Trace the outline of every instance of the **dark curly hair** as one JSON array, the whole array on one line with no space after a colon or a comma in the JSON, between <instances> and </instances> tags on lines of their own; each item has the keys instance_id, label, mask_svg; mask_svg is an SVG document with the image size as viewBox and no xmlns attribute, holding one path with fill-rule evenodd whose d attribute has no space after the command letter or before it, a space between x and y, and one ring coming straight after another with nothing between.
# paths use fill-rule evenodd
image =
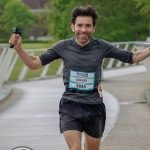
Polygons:
<instances>
[{"instance_id":1,"label":"dark curly hair","mask_svg":"<svg viewBox=\"0 0 150 150\"><path fill-rule=\"evenodd\" d=\"M82 7L83 6L79 7L75 7L72 11L71 16L71 21L74 25L75 24L76 18L79 16L91 16L93 20L93 26L95 26L96 22L96 20L98 17L96 10L91 6L89 4L88 6Z\"/></svg>"}]
</instances>

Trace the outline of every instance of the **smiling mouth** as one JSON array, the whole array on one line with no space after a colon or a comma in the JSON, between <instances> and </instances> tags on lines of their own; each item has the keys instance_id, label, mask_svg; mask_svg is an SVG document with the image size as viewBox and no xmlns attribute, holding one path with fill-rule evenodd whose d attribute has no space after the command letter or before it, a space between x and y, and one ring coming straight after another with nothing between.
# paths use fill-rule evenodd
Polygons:
<instances>
[{"instance_id":1,"label":"smiling mouth","mask_svg":"<svg viewBox=\"0 0 150 150\"><path fill-rule=\"evenodd\" d=\"M89 35L85 33L80 33L79 35L87 36Z\"/></svg>"},{"instance_id":2,"label":"smiling mouth","mask_svg":"<svg viewBox=\"0 0 150 150\"><path fill-rule=\"evenodd\" d=\"M79 37L82 38L87 39L88 37L88 35L86 34L79 34Z\"/></svg>"}]
</instances>

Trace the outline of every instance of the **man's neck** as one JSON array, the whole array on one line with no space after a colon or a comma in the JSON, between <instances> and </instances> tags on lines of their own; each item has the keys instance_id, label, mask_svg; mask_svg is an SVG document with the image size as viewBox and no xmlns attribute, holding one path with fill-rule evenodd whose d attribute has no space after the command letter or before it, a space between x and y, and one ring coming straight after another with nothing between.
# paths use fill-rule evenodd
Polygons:
<instances>
[{"instance_id":1,"label":"man's neck","mask_svg":"<svg viewBox=\"0 0 150 150\"><path fill-rule=\"evenodd\" d=\"M90 42L90 38L85 42L79 42L77 38L75 38L75 42L82 47L83 47L89 44Z\"/></svg>"}]
</instances>

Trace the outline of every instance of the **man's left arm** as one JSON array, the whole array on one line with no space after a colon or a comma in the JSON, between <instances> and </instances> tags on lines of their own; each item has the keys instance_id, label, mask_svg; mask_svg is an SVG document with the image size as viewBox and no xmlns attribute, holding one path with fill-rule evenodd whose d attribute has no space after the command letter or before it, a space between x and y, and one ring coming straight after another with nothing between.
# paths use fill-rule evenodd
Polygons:
<instances>
[{"instance_id":1,"label":"man's left arm","mask_svg":"<svg viewBox=\"0 0 150 150\"><path fill-rule=\"evenodd\" d=\"M147 48L145 49L133 52L132 58L132 62L135 63L139 62L144 60L150 56L150 48Z\"/></svg>"}]
</instances>

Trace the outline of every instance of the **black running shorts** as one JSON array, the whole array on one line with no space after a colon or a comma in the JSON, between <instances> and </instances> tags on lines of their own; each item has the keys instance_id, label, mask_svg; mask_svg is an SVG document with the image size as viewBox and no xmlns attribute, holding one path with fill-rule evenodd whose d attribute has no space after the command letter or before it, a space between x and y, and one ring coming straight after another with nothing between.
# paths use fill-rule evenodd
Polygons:
<instances>
[{"instance_id":1,"label":"black running shorts","mask_svg":"<svg viewBox=\"0 0 150 150\"><path fill-rule=\"evenodd\" d=\"M60 133L63 133L64 131L71 130L76 130L82 132L84 131L85 132L89 135L95 138L101 138L103 134L105 126L106 116L105 106L104 103L98 104L85 104L68 100L64 99L61 99L59 111L60 117Z\"/></svg>"}]
</instances>

